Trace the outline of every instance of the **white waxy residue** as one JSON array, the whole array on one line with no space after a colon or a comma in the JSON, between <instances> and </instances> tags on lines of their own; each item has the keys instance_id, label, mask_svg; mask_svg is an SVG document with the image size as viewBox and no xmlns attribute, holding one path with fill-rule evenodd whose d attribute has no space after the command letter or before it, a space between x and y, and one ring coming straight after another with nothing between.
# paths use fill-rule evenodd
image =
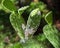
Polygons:
<instances>
[{"instance_id":1,"label":"white waxy residue","mask_svg":"<svg viewBox=\"0 0 60 48\"><path fill-rule=\"evenodd\" d=\"M35 32L33 28L26 28L25 33L25 39L29 40L28 39L28 36L33 34Z\"/></svg>"},{"instance_id":2,"label":"white waxy residue","mask_svg":"<svg viewBox=\"0 0 60 48\"><path fill-rule=\"evenodd\" d=\"M38 15L41 15L41 13L42 12L38 11Z\"/></svg>"},{"instance_id":3,"label":"white waxy residue","mask_svg":"<svg viewBox=\"0 0 60 48\"><path fill-rule=\"evenodd\" d=\"M22 29L25 30L26 27L23 23L22 25Z\"/></svg>"}]
</instances>

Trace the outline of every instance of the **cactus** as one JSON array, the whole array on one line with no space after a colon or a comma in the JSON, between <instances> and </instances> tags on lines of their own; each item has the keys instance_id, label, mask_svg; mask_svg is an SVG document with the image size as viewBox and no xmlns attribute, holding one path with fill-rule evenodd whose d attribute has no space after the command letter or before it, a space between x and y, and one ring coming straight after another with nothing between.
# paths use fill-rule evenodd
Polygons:
<instances>
[{"instance_id":1,"label":"cactus","mask_svg":"<svg viewBox=\"0 0 60 48\"><path fill-rule=\"evenodd\" d=\"M60 36L57 34L59 33L57 29L56 30L55 26L44 25L46 26L43 28L44 35L46 36L46 37L55 48L60 48L60 37L59 39Z\"/></svg>"},{"instance_id":2,"label":"cactus","mask_svg":"<svg viewBox=\"0 0 60 48\"><path fill-rule=\"evenodd\" d=\"M47 13L44 18L45 18L45 21L50 25L54 24L53 23L53 20L52 11L51 11Z\"/></svg>"},{"instance_id":3,"label":"cactus","mask_svg":"<svg viewBox=\"0 0 60 48\"><path fill-rule=\"evenodd\" d=\"M30 13L30 14L28 18L26 27L25 32L26 38L28 35L28 34L32 35L36 32L39 25L40 25L41 15L41 11L40 13L39 8L35 9Z\"/></svg>"},{"instance_id":4,"label":"cactus","mask_svg":"<svg viewBox=\"0 0 60 48\"><path fill-rule=\"evenodd\" d=\"M23 13L25 9L29 8L29 6L25 6L23 7L22 7L19 9L18 10L19 15L23 15L21 14Z\"/></svg>"},{"instance_id":5,"label":"cactus","mask_svg":"<svg viewBox=\"0 0 60 48\"><path fill-rule=\"evenodd\" d=\"M19 37L23 39L24 37L24 32L22 28L22 24L24 24L24 21L21 16L20 16L16 13L13 12L10 16L10 21L13 27L17 33L18 33Z\"/></svg>"},{"instance_id":6,"label":"cactus","mask_svg":"<svg viewBox=\"0 0 60 48\"><path fill-rule=\"evenodd\" d=\"M23 9L19 10L19 14L14 12L12 13L11 13L10 17L10 21L16 32L18 32L19 37L22 39L24 38L24 32L22 28L22 24L25 24L25 22L20 13L21 12L25 10L26 8L27 10L27 7L23 7Z\"/></svg>"},{"instance_id":7,"label":"cactus","mask_svg":"<svg viewBox=\"0 0 60 48\"><path fill-rule=\"evenodd\" d=\"M17 11L17 9L13 2L10 0L3 0L3 6L7 9L12 12L13 11Z\"/></svg>"}]
</instances>

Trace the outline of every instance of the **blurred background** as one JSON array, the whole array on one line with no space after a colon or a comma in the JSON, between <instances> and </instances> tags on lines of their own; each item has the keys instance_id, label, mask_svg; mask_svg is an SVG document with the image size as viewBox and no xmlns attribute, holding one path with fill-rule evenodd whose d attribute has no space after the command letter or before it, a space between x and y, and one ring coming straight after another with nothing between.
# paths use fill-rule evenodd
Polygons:
<instances>
[{"instance_id":1,"label":"blurred background","mask_svg":"<svg viewBox=\"0 0 60 48\"><path fill-rule=\"evenodd\" d=\"M4 8L2 8L2 6L0 5L0 42L5 42L5 44L11 43L10 42L13 42L13 43L17 41L19 41L19 38L18 35L16 35L15 31L11 25L9 18L10 12L8 12L7 10L4 9ZM42 1L43 3L46 4L48 10L52 10L53 11L53 20L54 20L54 23L60 31L60 0L11 0L16 6L19 9L20 7L27 6L27 5L31 5L32 2L35 2L36 3ZM47 23L44 22L44 20L41 21L41 24L34 35L38 35L39 33L42 33L42 29L44 25ZM26 13L27 11L22 14L23 17L25 19L25 21L27 21L28 16L31 11L28 11L28 13ZM36 6L38 6L38 4ZM32 8L33 6L31 7ZM43 23L45 23L43 24ZM43 23L42 23L43 22ZM3 36L2 36L3 35ZM7 41L6 41L7 40Z\"/></svg>"}]
</instances>

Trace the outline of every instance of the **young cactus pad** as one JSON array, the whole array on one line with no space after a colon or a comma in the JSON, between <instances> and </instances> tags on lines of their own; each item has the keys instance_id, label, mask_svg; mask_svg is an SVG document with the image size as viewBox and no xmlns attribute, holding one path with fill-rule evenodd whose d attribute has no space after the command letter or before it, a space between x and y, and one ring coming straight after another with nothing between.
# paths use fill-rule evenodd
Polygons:
<instances>
[{"instance_id":1,"label":"young cactus pad","mask_svg":"<svg viewBox=\"0 0 60 48\"><path fill-rule=\"evenodd\" d=\"M20 38L24 38L24 32L22 28L22 24L24 24L24 21L22 17L17 14L13 12L10 16L10 21L13 27L18 34Z\"/></svg>"},{"instance_id":2,"label":"young cactus pad","mask_svg":"<svg viewBox=\"0 0 60 48\"><path fill-rule=\"evenodd\" d=\"M60 36L57 34L59 33L57 29L56 30L55 26L44 25L46 26L43 28L44 35L46 36L46 37L55 48L60 48L60 37L59 39Z\"/></svg>"},{"instance_id":3,"label":"young cactus pad","mask_svg":"<svg viewBox=\"0 0 60 48\"><path fill-rule=\"evenodd\" d=\"M3 0L3 6L7 9L12 12L13 11L17 11L17 9L13 2L10 0Z\"/></svg>"},{"instance_id":4,"label":"young cactus pad","mask_svg":"<svg viewBox=\"0 0 60 48\"><path fill-rule=\"evenodd\" d=\"M21 15L24 11L22 10L26 10L29 6L23 6L25 7L21 7L18 11L19 15Z\"/></svg>"},{"instance_id":5,"label":"young cactus pad","mask_svg":"<svg viewBox=\"0 0 60 48\"><path fill-rule=\"evenodd\" d=\"M35 33L37 29L40 24L41 16L41 11L40 13L39 8L35 9L30 13L30 14L28 18L26 28L25 33L32 34L34 34Z\"/></svg>"},{"instance_id":6,"label":"young cactus pad","mask_svg":"<svg viewBox=\"0 0 60 48\"><path fill-rule=\"evenodd\" d=\"M24 37L24 32L22 27L23 23L25 26L25 22L21 15L24 11L24 10L28 8L28 6L26 6L24 7L19 9L18 12L18 13L13 12L10 16L10 21L12 25L15 30L16 31L17 31L20 38L23 39ZM21 14L21 12L22 12L22 13Z\"/></svg>"},{"instance_id":7,"label":"young cactus pad","mask_svg":"<svg viewBox=\"0 0 60 48\"><path fill-rule=\"evenodd\" d=\"M45 17L45 21L50 25L54 24L53 23L53 20L52 11L51 11L47 13Z\"/></svg>"}]
</instances>

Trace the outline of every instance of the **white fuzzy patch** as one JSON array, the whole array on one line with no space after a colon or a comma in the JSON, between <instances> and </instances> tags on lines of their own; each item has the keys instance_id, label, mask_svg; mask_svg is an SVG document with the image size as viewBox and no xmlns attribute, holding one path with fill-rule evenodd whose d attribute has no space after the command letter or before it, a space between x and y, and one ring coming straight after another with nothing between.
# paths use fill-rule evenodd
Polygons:
<instances>
[{"instance_id":1,"label":"white fuzzy patch","mask_svg":"<svg viewBox=\"0 0 60 48\"><path fill-rule=\"evenodd\" d=\"M25 33L25 39L29 40L28 39L28 36L33 34L35 32L33 28L29 29L31 28L26 28Z\"/></svg>"},{"instance_id":2,"label":"white fuzzy patch","mask_svg":"<svg viewBox=\"0 0 60 48\"><path fill-rule=\"evenodd\" d=\"M25 30L26 27L23 23L22 25L22 29Z\"/></svg>"},{"instance_id":3,"label":"white fuzzy patch","mask_svg":"<svg viewBox=\"0 0 60 48\"><path fill-rule=\"evenodd\" d=\"M38 11L38 15L41 15L41 13L42 12Z\"/></svg>"}]
</instances>

